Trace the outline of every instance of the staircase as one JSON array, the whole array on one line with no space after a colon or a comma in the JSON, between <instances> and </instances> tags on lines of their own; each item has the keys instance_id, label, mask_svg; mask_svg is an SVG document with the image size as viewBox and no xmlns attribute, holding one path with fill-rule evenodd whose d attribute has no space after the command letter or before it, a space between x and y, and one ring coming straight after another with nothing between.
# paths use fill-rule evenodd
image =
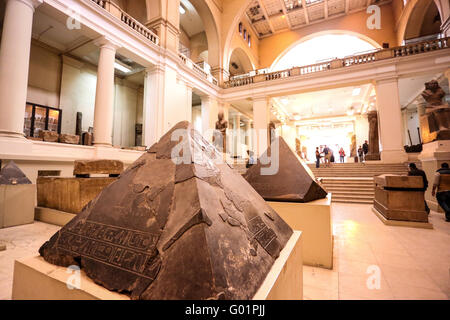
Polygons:
<instances>
[{"instance_id":1,"label":"staircase","mask_svg":"<svg viewBox=\"0 0 450 320\"><path fill-rule=\"evenodd\" d=\"M374 196L374 186L373 177L382 174L399 174L403 175L407 173L407 164L390 164L350 163L335 163L328 167L315 168L315 164L309 164L309 166L317 178L320 179L324 187L327 191L332 193L332 201L335 202L372 204Z\"/></svg>"}]
</instances>

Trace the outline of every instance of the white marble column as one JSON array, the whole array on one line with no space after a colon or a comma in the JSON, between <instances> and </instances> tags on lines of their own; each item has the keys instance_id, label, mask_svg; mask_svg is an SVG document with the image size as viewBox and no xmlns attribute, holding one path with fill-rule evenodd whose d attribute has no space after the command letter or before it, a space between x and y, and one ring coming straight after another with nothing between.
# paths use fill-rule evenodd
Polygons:
<instances>
[{"instance_id":1,"label":"white marble column","mask_svg":"<svg viewBox=\"0 0 450 320\"><path fill-rule=\"evenodd\" d=\"M144 145L150 147L159 140L163 133L164 121L163 99L164 81L164 70L158 66L155 66L147 69L145 73L144 86L144 98L143 121L143 137Z\"/></svg>"},{"instance_id":2,"label":"white marble column","mask_svg":"<svg viewBox=\"0 0 450 320\"><path fill-rule=\"evenodd\" d=\"M105 38L97 40L96 45L100 46L100 53L98 65L95 103L94 116L94 145L99 146L112 146L112 133L114 104L114 67L116 50L118 46Z\"/></svg>"},{"instance_id":3,"label":"white marble column","mask_svg":"<svg viewBox=\"0 0 450 320\"><path fill-rule=\"evenodd\" d=\"M213 98L209 96L201 96L201 105L202 127L202 133L205 139L212 141L213 132L215 128L215 124L218 119L218 101Z\"/></svg>"},{"instance_id":4,"label":"white marble column","mask_svg":"<svg viewBox=\"0 0 450 320\"><path fill-rule=\"evenodd\" d=\"M42 0L8 0L6 4L1 43L0 56L0 135L14 137L24 137L23 131L28 82L28 77L33 15L36 7L42 3Z\"/></svg>"},{"instance_id":5,"label":"white marble column","mask_svg":"<svg viewBox=\"0 0 450 320\"><path fill-rule=\"evenodd\" d=\"M265 152L268 146L268 125L270 121L269 103L269 99L266 97L257 97L253 99L253 125L254 123L253 132L253 149L255 156L259 157Z\"/></svg>"},{"instance_id":6,"label":"white marble column","mask_svg":"<svg viewBox=\"0 0 450 320\"><path fill-rule=\"evenodd\" d=\"M234 121L234 130L235 142L235 146L234 151L235 149L235 156L239 156L238 157L242 155L241 138L241 133L240 124L241 116L239 112L235 114Z\"/></svg>"},{"instance_id":7,"label":"white marble column","mask_svg":"<svg viewBox=\"0 0 450 320\"><path fill-rule=\"evenodd\" d=\"M403 126L401 108L399 96L398 82L398 78L391 78L377 81L376 84L377 106L381 147L381 161L387 163L401 163L407 161L408 157L403 147L404 137L403 139L404 130Z\"/></svg>"}]
</instances>

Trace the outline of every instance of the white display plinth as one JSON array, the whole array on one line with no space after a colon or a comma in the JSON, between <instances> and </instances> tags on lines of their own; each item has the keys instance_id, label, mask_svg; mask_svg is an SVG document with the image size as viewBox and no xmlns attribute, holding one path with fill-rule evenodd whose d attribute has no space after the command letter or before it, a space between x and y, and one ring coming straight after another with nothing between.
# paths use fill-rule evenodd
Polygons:
<instances>
[{"instance_id":1,"label":"white display plinth","mask_svg":"<svg viewBox=\"0 0 450 320\"><path fill-rule=\"evenodd\" d=\"M76 214L66 212L54 209L42 207L36 207L35 210L35 220L43 222L60 226L63 226L73 219L76 215Z\"/></svg>"},{"instance_id":2,"label":"white display plinth","mask_svg":"<svg viewBox=\"0 0 450 320\"><path fill-rule=\"evenodd\" d=\"M12 299L17 300L130 300L128 296L111 291L95 283L81 269L80 276L80 289L69 289L67 283L74 284L73 278L74 273L64 267L60 267L46 262L40 255L15 261L12 294ZM270 271L254 298L256 300L279 300L283 299L294 300L303 299L302 240L303 236L301 231L295 231L275 262Z\"/></svg>"},{"instance_id":3,"label":"white display plinth","mask_svg":"<svg viewBox=\"0 0 450 320\"><path fill-rule=\"evenodd\" d=\"M34 219L34 210L36 195L36 185L32 184L21 184L19 185L0 185L0 228L2 228L20 225L33 223Z\"/></svg>"},{"instance_id":4,"label":"white display plinth","mask_svg":"<svg viewBox=\"0 0 450 320\"><path fill-rule=\"evenodd\" d=\"M307 203L289 202L267 202L292 229L302 231L303 245L303 262L307 265L332 269L333 267L333 246L332 225L331 202L331 192L326 198L313 201Z\"/></svg>"}]
</instances>

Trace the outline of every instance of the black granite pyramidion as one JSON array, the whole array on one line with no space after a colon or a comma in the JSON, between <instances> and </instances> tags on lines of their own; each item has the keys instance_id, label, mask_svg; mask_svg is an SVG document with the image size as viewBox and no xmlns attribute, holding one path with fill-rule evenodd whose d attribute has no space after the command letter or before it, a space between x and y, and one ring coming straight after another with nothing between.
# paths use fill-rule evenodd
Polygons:
<instances>
[{"instance_id":1,"label":"black granite pyramidion","mask_svg":"<svg viewBox=\"0 0 450 320\"><path fill-rule=\"evenodd\" d=\"M249 168L244 177L266 201L306 202L307 202L327 197L327 193L316 180L313 173L308 167L291 149L282 137L276 137L271 146L278 147L278 159L279 163L278 170L275 174L269 175L261 174L261 169L265 167L269 167L270 163L266 165L262 164L260 160L254 165ZM260 158L270 158L270 146Z\"/></svg>"},{"instance_id":2,"label":"black granite pyramidion","mask_svg":"<svg viewBox=\"0 0 450 320\"><path fill-rule=\"evenodd\" d=\"M10 185L27 184L31 184L31 182L26 176L20 168L12 161L10 161L7 165L2 168L0 172L0 185Z\"/></svg>"},{"instance_id":3,"label":"black granite pyramidion","mask_svg":"<svg viewBox=\"0 0 450 320\"><path fill-rule=\"evenodd\" d=\"M260 287L274 262L292 234L292 230L246 181L225 163L216 163L223 156L186 122L180 122L120 175L119 179L108 186L73 219L40 248L39 252L48 262L63 266L78 265L95 281L108 289L128 294L134 299L251 299ZM183 155L184 163L174 163L172 155L175 149L175 155Z\"/></svg>"}]
</instances>

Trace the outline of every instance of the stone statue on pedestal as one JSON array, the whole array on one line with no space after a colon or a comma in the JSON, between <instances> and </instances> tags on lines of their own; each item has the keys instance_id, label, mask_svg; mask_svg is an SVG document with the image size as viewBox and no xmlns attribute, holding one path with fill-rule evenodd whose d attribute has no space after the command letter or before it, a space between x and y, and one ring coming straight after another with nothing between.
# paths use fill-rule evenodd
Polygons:
<instances>
[{"instance_id":1,"label":"stone statue on pedestal","mask_svg":"<svg viewBox=\"0 0 450 320\"><path fill-rule=\"evenodd\" d=\"M226 153L226 131L228 127L228 122L224 117L224 113L223 111L219 111L218 116L218 120L215 125L215 129L216 129L213 140L214 144L214 146L224 153Z\"/></svg>"},{"instance_id":2,"label":"stone statue on pedestal","mask_svg":"<svg viewBox=\"0 0 450 320\"><path fill-rule=\"evenodd\" d=\"M445 95L445 93L439 85L439 84L435 79L425 83L425 90L421 93L426 102L425 114L420 117L420 121L423 144L437 140L450 140L450 108L448 103L443 103L442 99Z\"/></svg>"},{"instance_id":3,"label":"stone statue on pedestal","mask_svg":"<svg viewBox=\"0 0 450 320\"><path fill-rule=\"evenodd\" d=\"M355 156L356 158L356 136L357 135L353 134L352 133L351 138L350 153L350 157L354 158Z\"/></svg>"},{"instance_id":4,"label":"stone statue on pedestal","mask_svg":"<svg viewBox=\"0 0 450 320\"><path fill-rule=\"evenodd\" d=\"M371 111L368 113L369 131L369 151L367 155L366 156L366 160L380 160L379 145L378 123L378 118L377 111Z\"/></svg>"},{"instance_id":5,"label":"stone statue on pedestal","mask_svg":"<svg viewBox=\"0 0 450 320\"><path fill-rule=\"evenodd\" d=\"M275 132L276 128L275 123L272 121L271 120L268 126L269 136L269 146L270 146L272 141L273 141L274 138L275 140L276 134Z\"/></svg>"}]
</instances>

